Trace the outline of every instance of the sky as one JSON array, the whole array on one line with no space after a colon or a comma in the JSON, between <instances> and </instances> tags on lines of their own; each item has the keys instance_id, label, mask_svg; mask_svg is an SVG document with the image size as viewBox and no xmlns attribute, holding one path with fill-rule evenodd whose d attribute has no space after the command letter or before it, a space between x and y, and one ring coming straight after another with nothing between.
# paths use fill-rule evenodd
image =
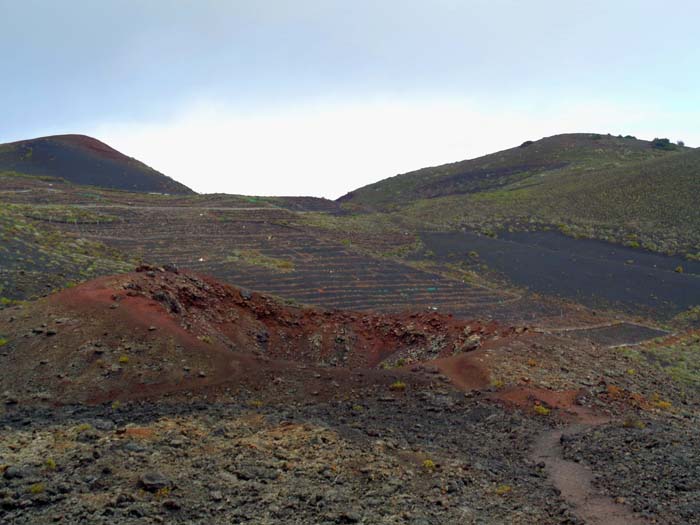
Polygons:
<instances>
[{"instance_id":1,"label":"sky","mask_svg":"<svg viewBox=\"0 0 700 525\"><path fill-rule=\"evenodd\" d=\"M0 46L4 51L0 83L0 142L64 133L83 133L97 138L201 192L220 192L255 195L310 195L336 198L358 187L413 169L471 158L562 132L630 134L643 138L666 137L700 147L700 1L678 0L671 4L645 0L352 0L16 0L0 0Z\"/></svg>"}]
</instances>

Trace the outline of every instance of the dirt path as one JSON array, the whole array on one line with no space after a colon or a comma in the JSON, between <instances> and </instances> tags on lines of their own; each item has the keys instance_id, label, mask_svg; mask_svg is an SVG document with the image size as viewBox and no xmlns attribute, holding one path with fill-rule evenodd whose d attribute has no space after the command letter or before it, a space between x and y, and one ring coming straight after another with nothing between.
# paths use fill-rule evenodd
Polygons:
<instances>
[{"instance_id":1,"label":"dirt path","mask_svg":"<svg viewBox=\"0 0 700 525\"><path fill-rule=\"evenodd\" d=\"M541 434L534 444L532 450L532 459L538 463L543 462L547 473L555 487L561 492L561 497L574 506L576 514L588 524L593 525L648 525L648 520L637 517L627 505L616 503L613 499L599 494L593 485L593 473L588 467L564 458L561 443L562 436L574 434L603 422L602 420L591 424L582 423L572 424L562 429L549 430Z\"/></svg>"}]
</instances>

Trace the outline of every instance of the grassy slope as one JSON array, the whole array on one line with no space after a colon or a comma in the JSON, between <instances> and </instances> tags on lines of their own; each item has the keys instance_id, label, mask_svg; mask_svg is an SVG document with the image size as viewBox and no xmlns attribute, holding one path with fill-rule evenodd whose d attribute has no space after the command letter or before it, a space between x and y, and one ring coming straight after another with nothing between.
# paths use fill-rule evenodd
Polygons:
<instances>
[{"instance_id":1,"label":"grassy slope","mask_svg":"<svg viewBox=\"0 0 700 525\"><path fill-rule=\"evenodd\" d=\"M63 287L101 275L127 271L133 267L134 261L129 261L128 257L95 241L91 241L69 234L41 221L34 220L38 213L46 213L45 209L37 210L30 206L20 206L3 203L0 207L0 309L15 300L32 298ZM54 220L64 220L77 223L111 220L111 217L85 211L76 212L56 206L50 213Z\"/></svg>"},{"instance_id":2,"label":"grassy slope","mask_svg":"<svg viewBox=\"0 0 700 525\"><path fill-rule=\"evenodd\" d=\"M650 142L590 134L566 134L546 138L526 146L517 147L478 158L440 166L427 168L389 178L354 191L341 198L341 202L348 208L359 207L388 210L398 204L404 204L422 199L474 193L496 189L530 180L541 175L558 174L574 174L593 169L606 169L664 156L669 153L652 147Z\"/></svg>"},{"instance_id":3,"label":"grassy slope","mask_svg":"<svg viewBox=\"0 0 700 525\"><path fill-rule=\"evenodd\" d=\"M492 234L505 228L517 230L557 228L568 234L601 239L664 252L679 252L694 256L700 244L700 217L696 196L700 191L700 151L687 148L670 151L654 149L649 142L605 136L600 138L589 135L561 135L544 139L524 148L515 148L481 158L395 177L361 189L344 199L343 206L349 209L377 209L399 216L415 227L441 229L469 228ZM479 167L525 164L545 166L548 158L549 166L567 163L563 168L533 170L505 180L494 177L490 184L471 192L459 191L436 197L426 196L426 189L447 180L447 188L453 188L454 173ZM396 189L405 183L404 191Z\"/></svg>"},{"instance_id":4,"label":"grassy slope","mask_svg":"<svg viewBox=\"0 0 700 525\"><path fill-rule=\"evenodd\" d=\"M626 166L610 170L600 170L575 180L564 180L542 185L544 192L531 194L533 203L544 205L543 196L549 194L549 208L560 213L570 210L575 218L624 224L634 227L654 227L700 231L700 209L697 204L700 193L700 150L691 150L680 154L653 160L638 165Z\"/></svg>"}]
</instances>

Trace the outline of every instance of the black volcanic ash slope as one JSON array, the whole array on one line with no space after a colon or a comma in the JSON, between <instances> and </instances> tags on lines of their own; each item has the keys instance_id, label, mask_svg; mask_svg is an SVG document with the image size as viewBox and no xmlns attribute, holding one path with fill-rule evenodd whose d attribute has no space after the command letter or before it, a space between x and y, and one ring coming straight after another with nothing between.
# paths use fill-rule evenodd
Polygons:
<instances>
[{"instance_id":1,"label":"black volcanic ash slope","mask_svg":"<svg viewBox=\"0 0 700 525\"><path fill-rule=\"evenodd\" d=\"M139 161L123 154L96 139L81 135L56 135L0 145L0 171L11 171L29 175L58 177L77 184L140 192L153 192L173 194L194 194L193 190L153 169Z\"/></svg>"}]
</instances>

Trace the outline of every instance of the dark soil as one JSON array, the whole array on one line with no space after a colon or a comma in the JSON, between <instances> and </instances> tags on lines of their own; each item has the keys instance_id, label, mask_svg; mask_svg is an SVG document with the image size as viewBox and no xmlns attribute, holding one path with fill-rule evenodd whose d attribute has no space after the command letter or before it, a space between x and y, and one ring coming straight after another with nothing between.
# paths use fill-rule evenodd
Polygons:
<instances>
[{"instance_id":1,"label":"dark soil","mask_svg":"<svg viewBox=\"0 0 700 525\"><path fill-rule=\"evenodd\" d=\"M63 135L40 138L2 145L0 149L0 171L12 171L35 176L47 176L61 178L77 184L132 191L180 194L194 194L192 190L136 160L126 156L94 138L78 135Z\"/></svg>"},{"instance_id":2,"label":"dark soil","mask_svg":"<svg viewBox=\"0 0 700 525\"><path fill-rule=\"evenodd\" d=\"M424 233L422 237L427 248L446 260L474 262L469 252L478 252L478 264L485 264L517 285L539 293L567 298L594 308L612 306L653 317L669 318L698 304L700 296L700 263L692 263L680 258L663 256L597 241L576 239L552 232L505 234L500 239L465 232L461 233ZM680 265L687 271L679 273L674 270Z\"/></svg>"},{"instance_id":3,"label":"dark soil","mask_svg":"<svg viewBox=\"0 0 700 525\"><path fill-rule=\"evenodd\" d=\"M658 337L668 336L668 332L630 323L623 322L608 326L570 330L565 332L566 335L590 341L598 345L610 347L625 345L633 345Z\"/></svg>"}]
</instances>

